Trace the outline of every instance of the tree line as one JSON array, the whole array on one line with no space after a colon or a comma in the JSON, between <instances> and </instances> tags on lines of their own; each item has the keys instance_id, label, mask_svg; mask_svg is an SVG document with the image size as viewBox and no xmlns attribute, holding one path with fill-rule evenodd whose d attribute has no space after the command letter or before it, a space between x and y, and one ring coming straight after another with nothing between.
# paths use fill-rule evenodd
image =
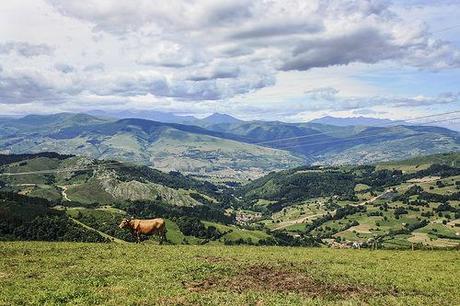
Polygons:
<instances>
[{"instance_id":1,"label":"tree line","mask_svg":"<svg viewBox=\"0 0 460 306\"><path fill-rule=\"evenodd\" d=\"M108 240L100 235L96 232L82 227L74 222L62 211L51 209L52 203L45 199L29 197L13 193L4 192L0 192L0 239L7 240L31 240L54 241L102 242L108 242Z\"/></svg>"}]
</instances>

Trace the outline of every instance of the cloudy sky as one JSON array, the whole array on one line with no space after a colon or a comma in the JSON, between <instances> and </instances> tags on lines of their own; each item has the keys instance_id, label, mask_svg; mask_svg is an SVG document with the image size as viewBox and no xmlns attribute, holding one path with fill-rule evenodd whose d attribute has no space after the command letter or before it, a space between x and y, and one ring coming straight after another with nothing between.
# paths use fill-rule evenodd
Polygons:
<instances>
[{"instance_id":1,"label":"cloudy sky","mask_svg":"<svg viewBox=\"0 0 460 306\"><path fill-rule=\"evenodd\" d=\"M0 114L50 113L63 111L120 110L146 109L201 116L215 112L228 113L244 119L275 119L289 121L304 121L325 115L344 116L365 116L403 119L460 109L460 0L330 0L270 1L236 0L232 1L78 0L16 0L0 2Z\"/></svg>"}]
</instances>

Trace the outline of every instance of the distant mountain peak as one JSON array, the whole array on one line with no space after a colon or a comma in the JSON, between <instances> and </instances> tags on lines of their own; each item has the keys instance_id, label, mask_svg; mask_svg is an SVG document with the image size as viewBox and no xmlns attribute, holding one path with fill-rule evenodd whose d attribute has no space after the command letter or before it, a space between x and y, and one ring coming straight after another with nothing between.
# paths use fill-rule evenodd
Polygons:
<instances>
[{"instance_id":1,"label":"distant mountain peak","mask_svg":"<svg viewBox=\"0 0 460 306\"><path fill-rule=\"evenodd\" d=\"M242 121L230 115L219 113L216 112L207 117L203 118L202 121L204 121L208 123L218 124L219 123L237 123Z\"/></svg>"}]
</instances>

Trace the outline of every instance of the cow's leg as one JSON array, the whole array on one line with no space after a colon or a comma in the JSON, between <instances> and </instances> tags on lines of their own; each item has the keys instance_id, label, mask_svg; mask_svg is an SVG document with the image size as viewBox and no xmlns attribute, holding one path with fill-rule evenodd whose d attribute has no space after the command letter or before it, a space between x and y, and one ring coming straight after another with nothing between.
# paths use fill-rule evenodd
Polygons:
<instances>
[{"instance_id":1,"label":"cow's leg","mask_svg":"<svg viewBox=\"0 0 460 306\"><path fill-rule=\"evenodd\" d=\"M160 239L160 242L158 243L162 244L165 241L167 241L166 236L166 230L163 226L163 228L160 228L158 232L158 235Z\"/></svg>"},{"instance_id":2,"label":"cow's leg","mask_svg":"<svg viewBox=\"0 0 460 306\"><path fill-rule=\"evenodd\" d=\"M137 238L137 243L138 243L142 242L140 240L140 233L138 232L136 232Z\"/></svg>"},{"instance_id":3,"label":"cow's leg","mask_svg":"<svg viewBox=\"0 0 460 306\"><path fill-rule=\"evenodd\" d=\"M137 240L136 235L136 231L135 230L131 230L131 233L134 240Z\"/></svg>"},{"instance_id":4,"label":"cow's leg","mask_svg":"<svg viewBox=\"0 0 460 306\"><path fill-rule=\"evenodd\" d=\"M156 236L158 236L160 246L162 243L162 241L161 230L157 230L154 234Z\"/></svg>"}]
</instances>

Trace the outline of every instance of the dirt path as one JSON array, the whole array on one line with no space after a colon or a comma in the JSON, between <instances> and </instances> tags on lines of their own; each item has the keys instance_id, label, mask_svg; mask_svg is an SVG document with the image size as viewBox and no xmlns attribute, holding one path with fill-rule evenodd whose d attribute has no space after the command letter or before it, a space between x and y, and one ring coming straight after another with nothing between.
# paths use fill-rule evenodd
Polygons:
<instances>
[{"instance_id":1,"label":"dirt path","mask_svg":"<svg viewBox=\"0 0 460 306\"><path fill-rule=\"evenodd\" d=\"M391 190L393 189L388 189L381 193L381 194L374 197L368 200L364 201L360 203L355 204L351 204L351 206L360 206L365 205L371 203L375 201L381 197L393 191Z\"/></svg>"},{"instance_id":2,"label":"dirt path","mask_svg":"<svg viewBox=\"0 0 460 306\"><path fill-rule=\"evenodd\" d=\"M77 224L87 229L95 231L105 238L109 239L114 242L117 243L121 243L125 244L129 242L127 242L109 235L93 228L73 218L69 216L70 219Z\"/></svg>"},{"instance_id":3,"label":"dirt path","mask_svg":"<svg viewBox=\"0 0 460 306\"><path fill-rule=\"evenodd\" d=\"M413 179L407 180L407 183L424 183L436 181L442 178L439 176L428 176L423 178Z\"/></svg>"},{"instance_id":4,"label":"dirt path","mask_svg":"<svg viewBox=\"0 0 460 306\"><path fill-rule=\"evenodd\" d=\"M67 189L67 186L58 186L56 187L61 188L61 192L63 199L63 200L67 201L71 201L68 197L66 193Z\"/></svg>"},{"instance_id":5,"label":"dirt path","mask_svg":"<svg viewBox=\"0 0 460 306\"><path fill-rule=\"evenodd\" d=\"M327 213L319 213L321 214L317 214L304 217L297 219L286 221L282 222L275 227L274 228L273 230L279 230L287 227L292 225L304 223L306 221L312 218L322 216Z\"/></svg>"}]
</instances>

